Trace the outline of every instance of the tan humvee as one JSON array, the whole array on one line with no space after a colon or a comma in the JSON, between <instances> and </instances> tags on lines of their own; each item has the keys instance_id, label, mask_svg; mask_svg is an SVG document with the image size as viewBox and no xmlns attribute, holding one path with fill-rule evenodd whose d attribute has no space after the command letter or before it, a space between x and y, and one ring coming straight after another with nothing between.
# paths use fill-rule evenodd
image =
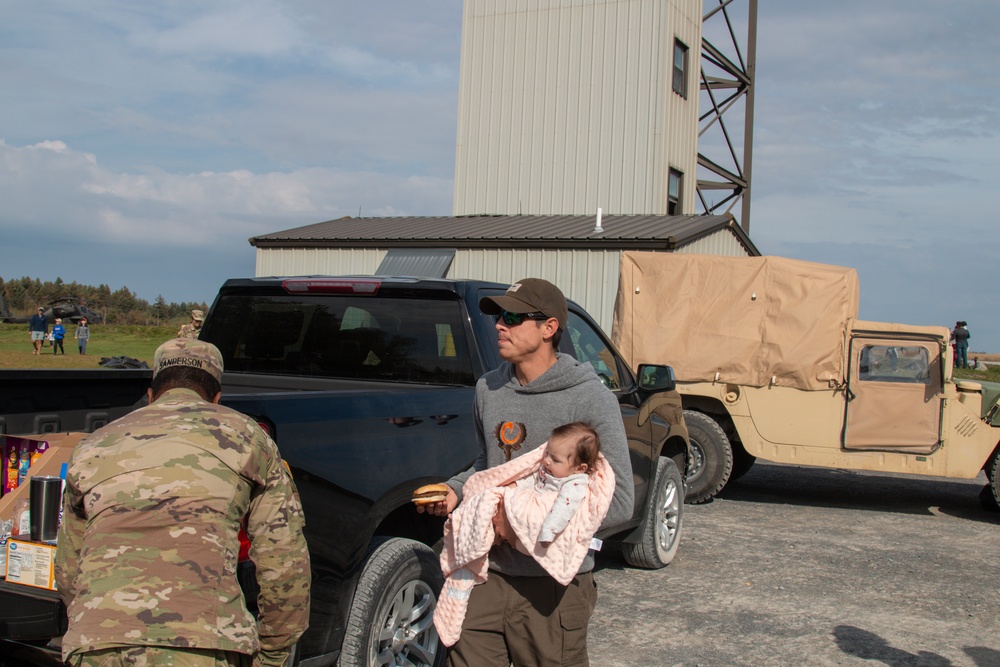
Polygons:
<instances>
[{"instance_id":1,"label":"tan humvee","mask_svg":"<svg viewBox=\"0 0 1000 667\"><path fill-rule=\"evenodd\" d=\"M986 499L995 507L1000 500L998 387L953 379L949 328L941 326L913 326L857 320L858 282L855 270L776 257L732 257L626 252L622 258L612 337L629 364L668 363L675 369L694 457L688 478L688 501L703 503L749 469L756 458L790 464L972 479L985 469L990 482Z\"/></svg>"}]
</instances>

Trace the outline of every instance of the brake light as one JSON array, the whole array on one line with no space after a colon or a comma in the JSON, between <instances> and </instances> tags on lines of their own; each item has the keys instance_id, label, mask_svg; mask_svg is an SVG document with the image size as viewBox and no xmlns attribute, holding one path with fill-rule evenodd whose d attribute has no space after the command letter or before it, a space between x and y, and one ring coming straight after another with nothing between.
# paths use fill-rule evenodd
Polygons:
<instances>
[{"instance_id":1,"label":"brake light","mask_svg":"<svg viewBox=\"0 0 1000 667\"><path fill-rule=\"evenodd\" d=\"M270 437L274 437L272 430L268 422L258 420L257 423L264 433Z\"/></svg>"},{"instance_id":2,"label":"brake light","mask_svg":"<svg viewBox=\"0 0 1000 667\"><path fill-rule=\"evenodd\" d=\"M343 279L308 278L285 279L281 284L285 291L291 294L349 294L361 296L373 296L377 294L382 280L361 278Z\"/></svg>"}]
</instances>

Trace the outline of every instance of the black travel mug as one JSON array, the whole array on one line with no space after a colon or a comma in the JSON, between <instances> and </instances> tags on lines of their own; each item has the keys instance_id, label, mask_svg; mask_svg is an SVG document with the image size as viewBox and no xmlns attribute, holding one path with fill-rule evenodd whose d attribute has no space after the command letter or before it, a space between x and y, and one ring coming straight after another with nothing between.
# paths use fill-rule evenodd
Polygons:
<instances>
[{"instance_id":1,"label":"black travel mug","mask_svg":"<svg viewBox=\"0 0 1000 667\"><path fill-rule=\"evenodd\" d=\"M30 541L53 541L57 539L57 534L62 495L62 479L57 476L32 476L30 480L29 494L30 528Z\"/></svg>"}]
</instances>

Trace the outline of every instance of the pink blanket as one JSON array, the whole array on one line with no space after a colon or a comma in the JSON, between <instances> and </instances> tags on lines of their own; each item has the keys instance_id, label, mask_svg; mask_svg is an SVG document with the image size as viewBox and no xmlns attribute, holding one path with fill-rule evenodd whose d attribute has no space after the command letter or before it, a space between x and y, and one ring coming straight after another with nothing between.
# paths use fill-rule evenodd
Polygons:
<instances>
[{"instance_id":1,"label":"pink blanket","mask_svg":"<svg viewBox=\"0 0 1000 667\"><path fill-rule=\"evenodd\" d=\"M463 488L463 501L449 517L444 528L444 544L440 560L446 580L434 614L434 624L443 643L449 647L458 640L472 587L487 580L489 550L496 540L492 521L502 497L507 518L520 543L519 548L532 557L560 584L567 585L577 573L590 547L591 541L608 511L615 487L614 473L604 457L600 456L590 476L587 495L565 529L547 547L538 543L538 535L557 494L514 489L511 483L535 472L539 467L546 448L545 443L534 450L503 465L478 472L470 477Z\"/></svg>"}]
</instances>

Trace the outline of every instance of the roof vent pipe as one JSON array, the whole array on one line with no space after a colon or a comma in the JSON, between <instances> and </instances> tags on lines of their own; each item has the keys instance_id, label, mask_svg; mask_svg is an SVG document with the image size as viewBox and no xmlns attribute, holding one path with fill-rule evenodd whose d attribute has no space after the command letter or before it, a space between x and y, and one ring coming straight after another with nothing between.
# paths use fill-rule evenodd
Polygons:
<instances>
[{"instance_id":1,"label":"roof vent pipe","mask_svg":"<svg viewBox=\"0 0 1000 667\"><path fill-rule=\"evenodd\" d=\"M596 215L595 227L594 228L593 233L603 233L604 230L602 226L602 209L598 207Z\"/></svg>"}]
</instances>

